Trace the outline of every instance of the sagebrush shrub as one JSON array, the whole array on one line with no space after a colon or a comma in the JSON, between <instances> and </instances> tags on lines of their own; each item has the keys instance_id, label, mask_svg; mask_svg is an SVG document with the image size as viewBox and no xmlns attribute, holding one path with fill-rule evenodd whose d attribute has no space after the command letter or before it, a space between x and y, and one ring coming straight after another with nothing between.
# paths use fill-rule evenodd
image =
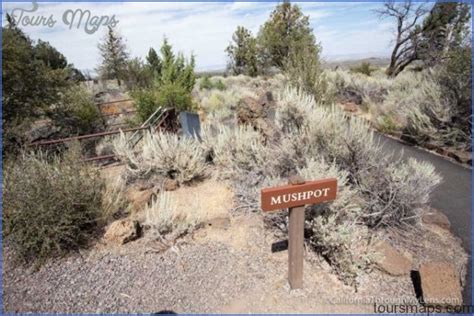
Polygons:
<instances>
[{"instance_id":1,"label":"sagebrush shrub","mask_svg":"<svg viewBox=\"0 0 474 316\"><path fill-rule=\"evenodd\" d=\"M309 211L306 212L306 222L311 232L309 239L309 243L330 262L332 267L346 284L356 286L356 278L362 269L366 269L366 262L353 246L356 241L362 237L366 237L366 232L358 219L362 213L363 201L360 197L358 191L350 185L349 174L347 171L339 170L335 163L327 163L324 159L316 160L312 158L308 158L305 163L305 167L297 169L297 172L306 179L329 178L336 178L338 181L338 188L337 199L330 203L325 203L311 206Z\"/></svg>"},{"instance_id":2,"label":"sagebrush shrub","mask_svg":"<svg viewBox=\"0 0 474 316\"><path fill-rule=\"evenodd\" d=\"M376 71L375 70L371 65L369 62L362 62L360 65L353 67L349 70L353 73L359 73L363 74L367 76L371 76L372 72Z\"/></svg>"},{"instance_id":3,"label":"sagebrush shrub","mask_svg":"<svg viewBox=\"0 0 474 316\"><path fill-rule=\"evenodd\" d=\"M4 172L3 193L3 214L4 234L18 256L26 262L42 262L48 257L59 256L85 245L94 235L95 230L103 218L102 207L102 192L104 184L97 172L79 161L77 151L69 153L62 157L25 153L13 162L6 163Z\"/></svg>"},{"instance_id":4,"label":"sagebrush shrub","mask_svg":"<svg viewBox=\"0 0 474 316\"><path fill-rule=\"evenodd\" d=\"M471 132L470 107L470 73L458 65L453 69L449 67L450 61L457 60L460 65L470 64L470 58L463 57L448 60L447 64L420 72L404 71L394 78L381 77L378 70L372 73L370 77L357 73L351 73L341 70L327 72L331 90L340 102L355 101L361 101L363 106L368 109L373 121L381 131L403 133L414 141L421 144L429 142L442 146L447 145L470 151L471 146L470 137ZM454 74L458 74L464 79L460 80Z\"/></svg>"},{"instance_id":5,"label":"sagebrush shrub","mask_svg":"<svg viewBox=\"0 0 474 316\"><path fill-rule=\"evenodd\" d=\"M358 190L362 193L362 197L365 202L364 214L362 218L369 227L398 226L405 224L415 223L419 215L420 208L428 202L429 196L437 185L441 182L441 177L435 172L434 168L431 164L410 159L406 162L393 163L384 158L358 173L356 177L356 182Z\"/></svg>"},{"instance_id":6,"label":"sagebrush shrub","mask_svg":"<svg viewBox=\"0 0 474 316\"><path fill-rule=\"evenodd\" d=\"M390 162L390 157L383 153L381 145L375 140L373 132L369 128L368 123L356 117L347 116L336 108L326 108L322 107L299 91L290 89L284 91L280 97L282 101L279 105L282 109L277 109L277 119L292 117L296 115L279 115L278 111L296 111L300 117L305 117L304 121L298 123L301 127L289 137L304 150L295 157L322 157L329 161L334 161L339 169L346 171L351 185L359 192L366 203L361 217L370 226L386 226L397 225L409 218L416 216L416 209L427 202L426 195L434 190L440 179L431 165L418 164L414 162ZM410 189L413 195L409 198L405 195L406 183L410 184ZM404 173L403 181L399 181L400 173L408 168L413 172ZM423 188L419 188L415 183L423 183ZM285 122L281 121L278 125L283 126Z\"/></svg>"},{"instance_id":7,"label":"sagebrush shrub","mask_svg":"<svg viewBox=\"0 0 474 316\"><path fill-rule=\"evenodd\" d=\"M228 127L223 125L215 126L216 130L212 130L211 126L207 125L203 127L203 144L212 158L214 164L222 168L224 173L229 177L245 171L247 172L262 168L265 164L267 158L266 153L263 143L263 138L261 134L253 129L249 126Z\"/></svg>"},{"instance_id":8,"label":"sagebrush shrub","mask_svg":"<svg viewBox=\"0 0 474 316\"><path fill-rule=\"evenodd\" d=\"M170 192L161 192L152 202L152 203L145 208L145 224L149 226L162 236L172 234L174 239L191 232L200 225L201 219L193 213L185 213L177 208L169 193Z\"/></svg>"},{"instance_id":9,"label":"sagebrush shrub","mask_svg":"<svg viewBox=\"0 0 474 316\"><path fill-rule=\"evenodd\" d=\"M135 153L126 138L122 133L114 142L114 151L121 160L126 162L131 173L136 177L147 177L156 174L177 180L179 184L184 184L204 178L208 175L208 167L206 161L205 152L197 139L184 137L182 138L175 134L165 133L160 132L156 133L147 132L144 136L141 145Z\"/></svg>"},{"instance_id":10,"label":"sagebrush shrub","mask_svg":"<svg viewBox=\"0 0 474 316\"><path fill-rule=\"evenodd\" d=\"M348 116L336 108L324 107L315 102L314 98L296 89L285 89L279 96L275 122L283 134L271 155L275 172L280 175L291 172L292 167L307 180L328 177L338 177L339 190L337 199L330 203L313 206L307 214L306 221L311 232L309 243L330 262L333 268L345 283L357 286L357 274L368 266L370 254L363 253L364 245L359 248L354 247L356 242L367 239L367 228L375 228L385 226L401 226L416 222L419 208L428 202L429 196L440 180L432 165L411 160L405 162L397 161L386 155L366 122L356 117Z\"/></svg>"}]
</instances>

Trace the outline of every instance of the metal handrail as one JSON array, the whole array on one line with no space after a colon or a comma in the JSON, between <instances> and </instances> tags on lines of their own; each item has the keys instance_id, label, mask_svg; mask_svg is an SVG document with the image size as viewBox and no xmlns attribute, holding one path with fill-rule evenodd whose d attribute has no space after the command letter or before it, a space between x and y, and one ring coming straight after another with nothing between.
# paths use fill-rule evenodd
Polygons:
<instances>
[{"instance_id":1,"label":"metal handrail","mask_svg":"<svg viewBox=\"0 0 474 316\"><path fill-rule=\"evenodd\" d=\"M155 111L142 125L142 127L146 127L151 128L161 117L164 113L168 111L168 109L163 109L162 107L158 107ZM129 138L129 142L132 143L132 147L130 148L134 148L142 138L143 137L143 133L139 133L139 131L137 131ZM134 139L138 134L138 138L135 142Z\"/></svg>"},{"instance_id":2,"label":"metal handrail","mask_svg":"<svg viewBox=\"0 0 474 316\"><path fill-rule=\"evenodd\" d=\"M141 127L125 129L123 130L103 132L97 133L78 136L60 139L55 140L41 141L30 143L29 146L36 146L49 145L63 143L76 140L90 139L91 138L100 137L117 134L121 133L132 132L132 131L136 133L141 130L143 130L149 128L148 126L141 126Z\"/></svg>"},{"instance_id":3,"label":"metal handrail","mask_svg":"<svg viewBox=\"0 0 474 316\"><path fill-rule=\"evenodd\" d=\"M122 129L117 130L84 135L77 136L54 140L42 141L35 142L28 145L31 146L37 146L58 144L73 141L113 135L121 133L134 132L127 142L131 143L131 148L134 148L143 137L144 134L141 131L152 128L156 125L160 125L166 118L165 114L168 115L170 109L166 108L158 107L152 115L139 127L134 128ZM115 158L115 154L108 154L108 155L86 158L83 159L84 162L89 162L101 160L111 159Z\"/></svg>"}]
</instances>

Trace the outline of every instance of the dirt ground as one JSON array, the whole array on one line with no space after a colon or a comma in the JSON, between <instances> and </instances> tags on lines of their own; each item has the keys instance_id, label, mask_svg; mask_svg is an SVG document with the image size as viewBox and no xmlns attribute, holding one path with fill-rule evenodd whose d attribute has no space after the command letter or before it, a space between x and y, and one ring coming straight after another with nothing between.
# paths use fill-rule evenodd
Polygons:
<instances>
[{"instance_id":1,"label":"dirt ground","mask_svg":"<svg viewBox=\"0 0 474 316\"><path fill-rule=\"evenodd\" d=\"M179 203L179 207L198 212L207 218L206 225L189 236L179 240L170 248L164 247L158 242L145 237L121 246L113 246L100 242L91 249L57 260L50 261L38 271L15 264L7 244L3 250L4 258L3 281L5 311L12 312L101 313L152 313L166 310L182 313L374 313L374 301L394 303L405 299L417 305L413 285L409 276L393 277L375 269L361 275L358 280L360 285L357 289L344 285L331 270L328 263L307 248L305 255L303 290L290 290L287 280L288 250L272 252L272 245L280 241L270 230L264 229L263 214L229 214L232 207L232 194L230 189L215 180L210 180L196 186L184 188L171 192Z\"/></svg>"}]
</instances>

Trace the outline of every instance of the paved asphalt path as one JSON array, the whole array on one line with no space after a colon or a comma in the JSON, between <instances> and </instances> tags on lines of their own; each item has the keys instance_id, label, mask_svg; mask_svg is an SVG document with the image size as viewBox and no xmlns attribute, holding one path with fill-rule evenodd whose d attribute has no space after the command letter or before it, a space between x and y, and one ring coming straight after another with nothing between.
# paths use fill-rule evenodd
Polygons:
<instances>
[{"instance_id":1,"label":"paved asphalt path","mask_svg":"<svg viewBox=\"0 0 474 316\"><path fill-rule=\"evenodd\" d=\"M438 156L412 146L408 146L396 140L377 134L386 153L392 152L399 153L403 152L403 158L406 159L412 157L416 159L431 162L435 167L437 172L442 175L443 181L432 194L431 199L431 206L443 212L449 219L451 223L451 229L454 234L462 240L465 249L469 255L469 264L463 296L464 304L471 305L471 291L472 287L471 280L472 275L471 254L471 203L472 193L471 170L456 164Z\"/></svg>"}]
</instances>

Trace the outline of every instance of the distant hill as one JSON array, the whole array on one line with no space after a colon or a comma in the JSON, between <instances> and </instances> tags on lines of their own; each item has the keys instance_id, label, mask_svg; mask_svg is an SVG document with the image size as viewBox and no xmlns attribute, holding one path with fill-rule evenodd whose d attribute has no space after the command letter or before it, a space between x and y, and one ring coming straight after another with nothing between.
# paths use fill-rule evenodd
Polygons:
<instances>
[{"instance_id":1,"label":"distant hill","mask_svg":"<svg viewBox=\"0 0 474 316\"><path fill-rule=\"evenodd\" d=\"M384 67L388 65L390 61L390 59L389 58L377 57L369 57L371 58L355 59L339 60L327 61L323 61L323 63L322 64L324 68L329 69L333 69L337 67L344 69L348 69L357 65L359 65L364 62L367 62L374 66L380 67Z\"/></svg>"},{"instance_id":2,"label":"distant hill","mask_svg":"<svg viewBox=\"0 0 474 316\"><path fill-rule=\"evenodd\" d=\"M337 67L337 66L342 69L349 69L352 67L359 65L364 62L367 62L374 66L379 67L387 67L391 59L382 57L370 57L368 58L350 58L337 60L331 59L333 60L324 60L323 58L322 64L323 68L328 69L333 69ZM215 70L206 70L196 71L197 76L199 77L207 75L211 76L224 75L226 69L217 69Z\"/></svg>"},{"instance_id":3,"label":"distant hill","mask_svg":"<svg viewBox=\"0 0 474 316\"><path fill-rule=\"evenodd\" d=\"M224 76L226 71L225 69L220 69L222 70L209 70L197 71L195 72L197 77L211 76Z\"/></svg>"}]
</instances>

